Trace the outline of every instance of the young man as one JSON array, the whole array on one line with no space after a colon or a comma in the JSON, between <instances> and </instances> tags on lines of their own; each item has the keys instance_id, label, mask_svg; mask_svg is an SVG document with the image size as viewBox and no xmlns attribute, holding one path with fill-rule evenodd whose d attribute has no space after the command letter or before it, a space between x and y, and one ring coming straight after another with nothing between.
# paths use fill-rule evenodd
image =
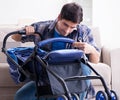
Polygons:
<instances>
[{"instance_id":1,"label":"young man","mask_svg":"<svg viewBox=\"0 0 120 100\"><path fill-rule=\"evenodd\" d=\"M73 39L76 41L72 46L79 49L84 51L84 52L88 58L89 61L93 63L98 63L99 61L100 55L99 50L96 45L92 36L91 31L87 26L83 25L80 24L83 19L83 11L80 5L79 5L75 3L66 3L62 8L60 13L55 21L44 21L31 24L33 25L27 26L25 27L26 35L27 36L22 36L18 34L13 35L12 38L17 41L21 41L23 42L30 41L35 37L39 38L38 39L37 41L41 41L49 38L60 37L64 37ZM35 83L33 82L28 82L30 83L26 83L23 87L18 90L15 96L15 100L34 100L36 99L35 94L36 89L35 87ZM51 48L48 47L47 49L50 50L65 49L66 45L63 43L58 43L60 44L55 44L51 46ZM83 75L90 75L91 73L91 71L85 64L81 63L81 64ZM85 92L80 94L80 100L84 100L85 94L86 94ZM90 81L88 80L86 80L88 86L90 86ZM39 33L39 35L37 34L34 33Z\"/></svg>"}]
</instances>

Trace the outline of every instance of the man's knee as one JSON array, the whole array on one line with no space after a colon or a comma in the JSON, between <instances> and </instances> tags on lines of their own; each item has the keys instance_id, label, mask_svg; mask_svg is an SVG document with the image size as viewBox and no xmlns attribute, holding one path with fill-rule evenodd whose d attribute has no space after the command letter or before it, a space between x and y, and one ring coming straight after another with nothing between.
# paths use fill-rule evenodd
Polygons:
<instances>
[{"instance_id":1,"label":"man's knee","mask_svg":"<svg viewBox=\"0 0 120 100\"><path fill-rule=\"evenodd\" d=\"M90 75L91 73L91 69L85 64L81 62L81 67L83 75Z\"/></svg>"}]
</instances>

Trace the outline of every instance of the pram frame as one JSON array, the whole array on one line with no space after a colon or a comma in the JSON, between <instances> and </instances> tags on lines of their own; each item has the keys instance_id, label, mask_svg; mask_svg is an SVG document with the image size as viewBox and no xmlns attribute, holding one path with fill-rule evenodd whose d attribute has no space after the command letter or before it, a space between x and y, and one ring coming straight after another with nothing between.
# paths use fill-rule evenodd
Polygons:
<instances>
[{"instance_id":1,"label":"pram frame","mask_svg":"<svg viewBox=\"0 0 120 100\"><path fill-rule=\"evenodd\" d=\"M36 45L35 44L34 49L32 53L29 58L25 61L25 65L29 60L30 62L31 58L35 59L33 62L34 66L34 70L36 74L34 75L36 76L29 76L22 68L22 66L21 66L14 61L9 55L7 52L6 45L8 37L17 33L18 34L22 35L26 33L25 32L17 31L13 31L15 32L8 33L5 37L3 41L2 50L2 51L8 58L8 60L9 58L11 62L15 64L18 68L26 77L30 79L34 79L35 78L37 93L37 99L39 100L38 85L38 80L39 78L36 72L37 72L35 64L36 65L35 61L36 62L37 61L41 62L42 66L43 67L48 71L55 77L56 77L57 80L61 83L64 88L65 94L66 97L67 95L68 100L72 100L72 96L71 93L70 93L68 88L66 84L67 81L81 80L96 79L100 79L103 86L107 95L109 100L112 100L111 93L104 80L102 76L93 68L92 67L89 63L88 61L83 61L85 60L81 61L88 66L96 75L97 76L90 76L92 75L86 76L78 76L68 77L64 79L62 78L54 72L47 67L45 62L37 55L37 50L38 46ZM45 44L46 43L48 42L46 42L41 45L41 46ZM72 44L73 41L70 40ZM116 93L115 96L117 96Z\"/></svg>"}]
</instances>

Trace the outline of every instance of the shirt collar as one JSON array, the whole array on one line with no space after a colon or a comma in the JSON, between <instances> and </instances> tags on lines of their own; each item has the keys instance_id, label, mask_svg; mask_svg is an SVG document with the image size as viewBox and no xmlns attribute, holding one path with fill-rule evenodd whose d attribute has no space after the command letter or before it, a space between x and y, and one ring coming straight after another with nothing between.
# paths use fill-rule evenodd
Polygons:
<instances>
[{"instance_id":1,"label":"shirt collar","mask_svg":"<svg viewBox=\"0 0 120 100\"><path fill-rule=\"evenodd\" d=\"M57 19L55 19L48 28L49 30L50 31L54 29L56 25L57 21Z\"/></svg>"}]
</instances>

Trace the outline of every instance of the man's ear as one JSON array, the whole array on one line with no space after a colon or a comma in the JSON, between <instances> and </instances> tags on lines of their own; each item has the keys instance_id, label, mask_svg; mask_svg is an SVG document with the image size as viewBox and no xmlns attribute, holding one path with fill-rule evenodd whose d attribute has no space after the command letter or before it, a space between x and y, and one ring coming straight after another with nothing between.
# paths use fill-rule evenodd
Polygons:
<instances>
[{"instance_id":1,"label":"man's ear","mask_svg":"<svg viewBox=\"0 0 120 100\"><path fill-rule=\"evenodd\" d=\"M61 20L61 14L58 15L58 20Z\"/></svg>"}]
</instances>

